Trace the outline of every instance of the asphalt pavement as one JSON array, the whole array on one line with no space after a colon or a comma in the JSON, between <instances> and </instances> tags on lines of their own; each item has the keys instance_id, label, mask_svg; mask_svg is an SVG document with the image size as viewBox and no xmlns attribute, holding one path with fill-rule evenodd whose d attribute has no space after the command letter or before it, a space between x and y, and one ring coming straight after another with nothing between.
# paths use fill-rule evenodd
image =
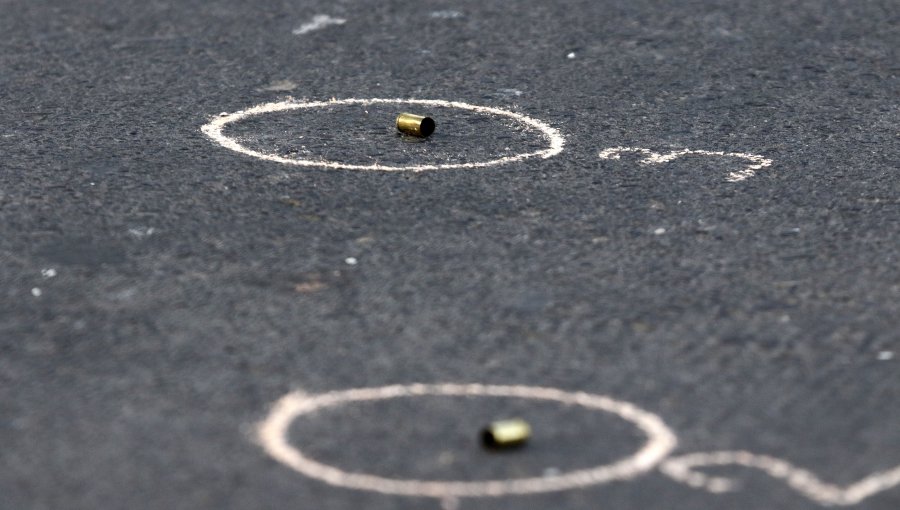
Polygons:
<instances>
[{"instance_id":1,"label":"asphalt pavement","mask_svg":"<svg viewBox=\"0 0 900 510\"><path fill-rule=\"evenodd\" d=\"M870 510L900 509L900 5L896 0L686 1L272 1L0 0L0 509L571 509L812 510L834 505ZM533 424L531 443L512 452L484 451L477 440L486 421L516 416ZM391 123L400 110L432 115L438 128L427 140L398 136ZM218 140L201 130L217 119L269 103L308 106L246 115L223 127ZM298 412L265 434L290 393L298 407L337 398L323 408ZM471 488L489 479L499 482L498 494L452 495L450 480ZM436 103L347 103L371 98L432 100ZM579 487L561 487L569 474L586 471ZM341 400L353 388L375 388L364 398ZM438 483L433 492L400 480ZM438 169L387 171L424 164Z\"/></svg>"}]
</instances>

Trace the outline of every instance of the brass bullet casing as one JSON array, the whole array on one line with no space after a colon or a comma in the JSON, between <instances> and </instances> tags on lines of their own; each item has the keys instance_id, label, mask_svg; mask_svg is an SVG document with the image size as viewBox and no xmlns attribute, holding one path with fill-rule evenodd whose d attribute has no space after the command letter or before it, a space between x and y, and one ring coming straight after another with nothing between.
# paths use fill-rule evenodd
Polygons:
<instances>
[{"instance_id":1,"label":"brass bullet casing","mask_svg":"<svg viewBox=\"0 0 900 510\"><path fill-rule=\"evenodd\" d=\"M531 428L529 424L521 419L508 419L494 422L485 427L481 433L481 439L484 446L490 448L502 449L522 446L527 442L531 435Z\"/></svg>"},{"instance_id":2,"label":"brass bullet casing","mask_svg":"<svg viewBox=\"0 0 900 510\"><path fill-rule=\"evenodd\" d=\"M401 132L408 135L420 137L426 137L433 133L435 128L435 121L429 117L420 116L409 113L401 113L396 120L397 129Z\"/></svg>"}]
</instances>

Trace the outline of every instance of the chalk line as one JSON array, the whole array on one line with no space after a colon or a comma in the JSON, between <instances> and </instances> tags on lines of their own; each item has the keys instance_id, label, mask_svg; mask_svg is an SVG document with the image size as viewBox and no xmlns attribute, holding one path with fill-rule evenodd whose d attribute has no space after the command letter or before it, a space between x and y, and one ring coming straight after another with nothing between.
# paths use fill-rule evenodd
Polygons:
<instances>
[{"instance_id":1,"label":"chalk line","mask_svg":"<svg viewBox=\"0 0 900 510\"><path fill-rule=\"evenodd\" d=\"M737 465L757 469L776 479L782 480L790 487L804 496L822 505L829 506L847 506L854 505L876 494L900 485L900 466L884 471L875 473L847 486L840 486L823 482L812 472L795 466L784 460L770 456L756 454L745 451L717 451L705 453L696 453L668 459L660 465L660 471L675 480L693 487L715 493L727 492L736 489L736 482L729 478L709 476L694 470L700 467Z\"/></svg>"},{"instance_id":2,"label":"chalk line","mask_svg":"<svg viewBox=\"0 0 900 510\"><path fill-rule=\"evenodd\" d=\"M615 481L631 480L655 468L676 482L712 493L723 493L737 489L738 483L732 478L712 476L700 472L696 468L734 465L757 469L783 482L803 496L823 506L848 506L857 504L874 495L900 485L900 466L873 474L847 486L840 486L824 482L813 473L776 457L744 451L722 451L695 453L667 458L677 445L677 438L660 417L633 404L601 395L565 391L546 387L467 384L410 384L336 391L314 395L298 391L285 395L274 404L268 416L258 425L256 438L261 446L270 456L299 473L333 486L392 495L437 498L445 510L458 508L460 498L491 497L543 493L583 488ZM437 481L390 478L345 470L316 461L291 444L288 436L291 423L300 416L313 414L319 410L362 402L428 396L484 397L503 397L548 400L613 414L631 423L648 437L646 443L632 455L606 465L540 477L478 481Z\"/></svg>"},{"instance_id":3,"label":"chalk line","mask_svg":"<svg viewBox=\"0 0 900 510\"><path fill-rule=\"evenodd\" d=\"M740 182L756 175L756 171L771 166L773 161L762 156L747 153L716 151L710 151L695 149L688 149L676 150L663 155L645 148L633 147L614 147L603 150L599 154L600 159L618 160L623 153L637 153L645 156L639 163L646 164L662 164L687 155L720 156L741 158L751 162L744 169L730 172L726 178L727 182Z\"/></svg>"},{"instance_id":4,"label":"chalk line","mask_svg":"<svg viewBox=\"0 0 900 510\"><path fill-rule=\"evenodd\" d=\"M291 32L295 35L301 35L333 25L343 25L347 20L343 18L338 18L327 15L319 14L314 16L311 21L305 23Z\"/></svg>"},{"instance_id":5,"label":"chalk line","mask_svg":"<svg viewBox=\"0 0 900 510\"><path fill-rule=\"evenodd\" d=\"M201 128L202 132L220 145L236 152L260 159L291 165L337 169L389 171L421 171L446 169L482 168L512 163L534 157L549 158L562 152L565 141L561 133L556 129L543 122L521 114L498 108L474 105L461 102L441 100L395 99L357 99L351 98L341 100L302 102L291 100L261 104L248 109L232 113L222 113ZM528 127L538 130L547 141L548 147L541 150L477 162L443 164L394 166L381 164L361 165L322 160L285 158L274 154L268 154L245 147L236 140L222 133L227 125L250 117L269 113L301 109L321 108L340 105L372 105L374 104L409 104L433 107L458 108L488 115L501 116L512 119Z\"/></svg>"},{"instance_id":6,"label":"chalk line","mask_svg":"<svg viewBox=\"0 0 900 510\"><path fill-rule=\"evenodd\" d=\"M276 460L302 474L330 485L385 494L437 498L445 504L454 504L456 498L491 497L549 492L588 487L613 481L632 479L655 468L677 445L676 436L665 424L661 418L630 403L599 395L540 387L469 384L410 384L336 391L315 395L298 392L289 393L276 402L267 418L257 426L257 438L263 449ZM478 481L437 481L390 478L356 472L349 472L311 459L289 441L290 424L297 418L319 410L358 402L379 401L397 398L426 396L503 397L548 400L613 414L631 423L648 437L646 443L632 455L606 465L560 473L556 476Z\"/></svg>"}]
</instances>

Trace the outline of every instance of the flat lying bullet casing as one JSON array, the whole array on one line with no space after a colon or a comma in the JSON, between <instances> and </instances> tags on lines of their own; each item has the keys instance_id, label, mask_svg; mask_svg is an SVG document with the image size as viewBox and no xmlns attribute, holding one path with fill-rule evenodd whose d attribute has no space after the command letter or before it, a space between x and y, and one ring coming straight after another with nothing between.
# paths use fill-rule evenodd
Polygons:
<instances>
[{"instance_id":1,"label":"flat lying bullet casing","mask_svg":"<svg viewBox=\"0 0 900 510\"><path fill-rule=\"evenodd\" d=\"M526 443L530 437L531 433L531 428L529 424L523 420L519 419L511 419L493 422L483 429L481 435L482 442L486 447L493 448L508 448L520 446Z\"/></svg>"},{"instance_id":2,"label":"flat lying bullet casing","mask_svg":"<svg viewBox=\"0 0 900 510\"><path fill-rule=\"evenodd\" d=\"M433 133L435 128L435 121L429 117L420 116L409 113L401 113L396 120L397 129L401 132L408 135L420 137L426 137Z\"/></svg>"}]
</instances>

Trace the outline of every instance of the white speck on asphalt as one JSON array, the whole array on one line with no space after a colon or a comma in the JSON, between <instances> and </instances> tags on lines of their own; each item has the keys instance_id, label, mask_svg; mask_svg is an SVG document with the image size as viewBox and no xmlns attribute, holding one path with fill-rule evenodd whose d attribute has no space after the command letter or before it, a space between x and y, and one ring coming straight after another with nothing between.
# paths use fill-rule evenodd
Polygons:
<instances>
[{"instance_id":1,"label":"white speck on asphalt","mask_svg":"<svg viewBox=\"0 0 900 510\"><path fill-rule=\"evenodd\" d=\"M333 16L319 14L314 16L311 21L300 26L291 32L295 35L301 35L332 25L341 25L346 23L347 19L332 17Z\"/></svg>"},{"instance_id":2,"label":"white speck on asphalt","mask_svg":"<svg viewBox=\"0 0 900 510\"><path fill-rule=\"evenodd\" d=\"M890 351L883 351L878 354L878 355L877 359L881 361L888 361L893 359L894 357L894 352Z\"/></svg>"},{"instance_id":3,"label":"white speck on asphalt","mask_svg":"<svg viewBox=\"0 0 900 510\"><path fill-rule=\"evenodd\" d=\"M150 236L154 234L156 230L152 227L138 227L134 228L128 229L128 233L134 237L138 238L142 238Z\"/></svg>"},{"instance_id":4,"label":"white speck on asphalt","mask_svg":"<svg viewBox=\"0 0 900 510\"><path fill-rule=\"evenodd\" d=\"M566 55L566 57L569 59L574 59L576 56L575 52L571 52Z\"/></svg>"},{"instance_id":5,"label":"white speck on asphalt","mask_svg":"<svg viewBox=\"0 0 900 510\"><path fill-rule=\"evenodd\" d=\"M42 290L39 288L36 287L31 289L31 294L35 297L40 297L42 294Z\"/></svg>"},{"instance_id":6,"label":"white speck on asphalt","mask_svg":"<svg viewBox=\"0 0 900 510\"><path fill-rule=\"evenodd\" d=\"M349 257L345 259L345 263L349 265L355 265L359 262L358 261L355 257Z\"/></svg>"},{"instance_id":7,"label":"white speck on asphalt","mask_svg":"<svg viewBox=\"0 0 900 510\"><path fill-rule=\"evenodd\" d=\"M662 235L666 233L666 229L661 227L654 230L654 235Z\"/></svg>"},{"instance_id":8,"label":"white speck on asphalt","mask_svg":"<svg viewBox=\"0 0 900 510\"><path fill-rule=\"evenodd\" d=\"M58 275L56 269L52 268L48 268L46 269L42 269L41 271L41 275L45 278L52 278Z\"/></svg>"}]
</instances>

